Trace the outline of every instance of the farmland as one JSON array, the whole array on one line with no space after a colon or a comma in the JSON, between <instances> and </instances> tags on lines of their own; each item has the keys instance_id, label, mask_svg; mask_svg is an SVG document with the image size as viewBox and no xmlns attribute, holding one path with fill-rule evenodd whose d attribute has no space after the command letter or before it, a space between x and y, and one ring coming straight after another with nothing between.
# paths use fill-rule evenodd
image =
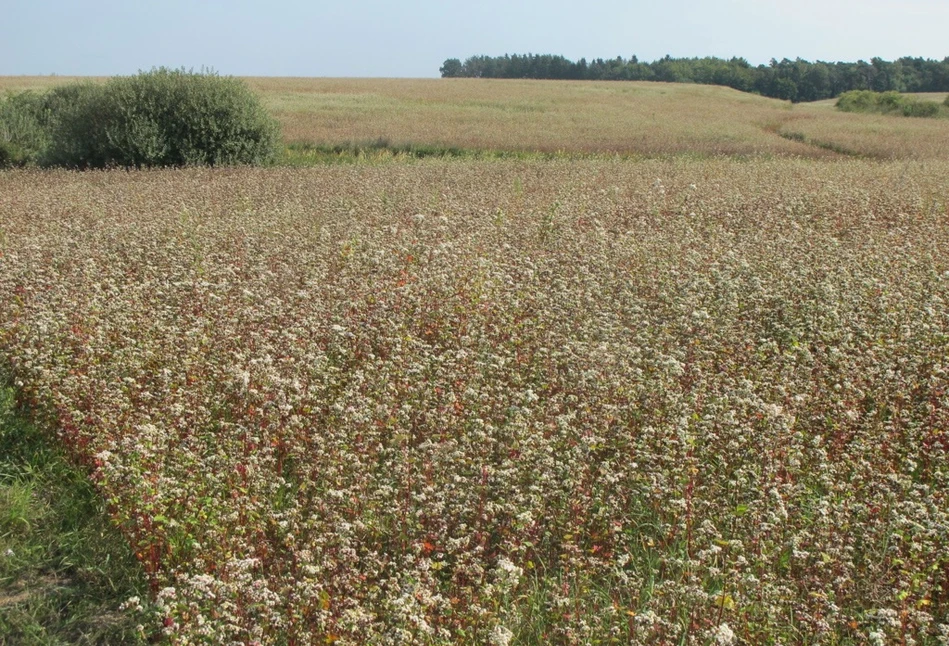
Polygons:
<instances>
[{"instance_id":1,"label":"farmland","mask_svg":"<svg viewBox=\"0 0 949 646\"><path fill-rule=\"evenodd\" d=\"M702 158L726 155L745 158L774 157L901 159L944 159L949 146L949 127L943 120L897 119L879 115L837 113L831 101L795 105L719 87L671 83L535 81L481 79L350 79L247 78L248 83L281 122L287 144L356 148L382 143L392 148L416 147L470 151L559 153L570 156L611 154L638 157L685 155ZM42 90L78 79L55 77L0 77L0 91ZM941 103L944 95L918 95Z\"/></svg>"},{"instance_id":2,"label":"farmland","mask_svg":"<svg viewBox=\"0 0 949 646\"><path fill-rule=\"evenodd\" d=\"M335 145L369 142L567 154L546 159L401 159L316 167L87 172L21 170L0 172L0 369L21 402L90 478L141 564L150 594L141 600L142 631L171 643L390 644L944 643L949 636L949 187L945 123L837 113L827 106L796 106L715 88L645 84L251 79L283 123L286 142Z\"/></svg>"}]
</instances>

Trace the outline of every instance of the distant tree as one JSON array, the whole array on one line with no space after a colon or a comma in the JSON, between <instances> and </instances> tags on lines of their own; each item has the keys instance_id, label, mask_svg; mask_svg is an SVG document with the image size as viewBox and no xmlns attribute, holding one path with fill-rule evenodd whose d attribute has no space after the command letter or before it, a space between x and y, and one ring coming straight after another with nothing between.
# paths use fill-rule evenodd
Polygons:
<instances>
[{"instance_id":1,"label":"distant tree","mask_svg":"<svg viewBox=\"0 0 949 646\"><path fill-rule=\"evenodd\" d=\"M804 101L814 101L833 97L830 79L830 72L827 65L821 62L811 64L806 64L804 67L798 83L798 93L797 100Z\"/></svg>"},{"instance_id":2,"label":"distant tree","mask_svg":"<svg viewBox=\"0 0 949 646\"><path fill-rule=\"evenodd\" d=\"M871 58L871 65L875 72L870 89L878 92L895 91L900 91L900 82L893 64L877 57Z\"/></svg>"},{"instance_id":3,"label":"distant tree","mask_svg":"<svg viewBox=\"0 0 949 646\"><path fill-rule=\"evenodd\" d=\"M852 89L856 89L873 90L876 85L876 80L877 71L875 67L862 60L858 60L854 67L853 71L854 81L851 85Z\"/></svg>"},{"instance_id":4,"label":"distant tree","mask_svg":"<svg viewBox=\"0 0 949 646\"><path fill-rule=\"evenodd\" d=\"M720 85L790 101L811 101L835 97L851 90L918 92L949 91L949 57L942 61L905 57L891 63L875 57L869 62L844 63L811 62L801 59L772 59L770 64L753 67L743 58L722 59L715 57L691 58L673 58L670 54L650 63L641 61L634 55L629 58L580 60L575 63L562 56L546 54L507 55L497 57L481 56L470 57L463 64L457 59L447 59L440 70L443 77L454 76L474 77L607 80L652 80Z\"/></svg>"},{"instance_id":5,"label":"distant tree","mask_svg":"<svg viewBox=\"0 0 949 646\"><path fill-rule=\"evenodd\" d=\"M575 74L577 79L588 79L588 66L587 62L585 58L580 58L578 62L575 65Z\"/></svg>"},{"instance_id":6,"label":"distant tree","mask_svg":"<svg viewBox=\"0 0 949 646\"><path fill-rule=\"evenodd\" d=\"M786 100L795 101L798 96L798 88L792 79L784 77L786 78L777 78L774 84L772 97Z\"/></svg>"},{"instance_id":7,"label":"distant tree","mask_svg":"<svg viewBox=\"0 0 949 646\"><path fill-rule=\"evenodd\" d=\"M456 58L448 58L443 64L440 69L441 77L458 77L462 76L463 68L461 61Z\"/></svg>"}]
</instances>

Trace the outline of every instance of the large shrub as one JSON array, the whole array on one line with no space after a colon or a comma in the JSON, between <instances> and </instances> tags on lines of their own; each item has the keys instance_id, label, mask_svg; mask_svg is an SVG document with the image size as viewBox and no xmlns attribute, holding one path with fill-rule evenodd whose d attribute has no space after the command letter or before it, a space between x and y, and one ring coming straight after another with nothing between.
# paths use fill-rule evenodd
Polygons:
<instances>
[{"instance_id":1,"label":"large shrub","mask_svg":"<svg viewBox=\"0 0 949 646\"><path fill-rule=\"evenodd\" d=\"M48 131L47 127L48 113L43 96L32 92L10 93L0 99L0 167L9 166L21 166L33 163L37 160L38 156L48 143Z\"/></svg>"},{"instance_id":2,"label":"large shrub","mask_svg":"<svg viewBox=\"0 0 949 646\"><path fill-rule=\"evenodd\" d=\"M940 111L939 104L931 101L924 101L912 96L893 91L889 91L880 93L867 90L856 90L842 93L835 106L842 111L851 112L863 112L889 114L901 114L908 117L933 117L938 115Z\"/></svg>"},{"instance_id":3,"label":"large shrub","mask_svg":"<svg viewBox=\"0 0 949 646\"><path fill-rule=\"evenodd\" d=\"M83 168L104 166L119 163L111 153L107 135L107 125L110 119L104 87L87 82L55 87L44 98L48 116L48 146L40 152L38 161L43 165L50 166L58 165Z\"/></svg>"},{"instance_id":4,"label":"large shrub","mask_svg":"<svg viewBox=\"0 0 949 646\"><path fill-rule=\"evenodd\" d=\"M853 90L841 94L835 105L839 110L847 112L870 112L878 110L879 101L878 98L881 94L868 90Z\"/></svg>"},{"instance_id":5,"label":"large shrub","mask_svg":"<svg viewBox=\"0 0 949 646\"><path fill-rule=\"evenodd\" d=\"M938 103L931 101L922 101L913 99L904 103L902 109L904 116L917 117L934 117L938 115L940 111L940 107Z\"/></svg>"},{"instance_id":6,"label":"large shrub","mask_svg":"<svg viewBox=\"0 0 949 646\"><path fill-rule=\"evenodd\" d=\"M216 165L257 164L268 161L275 155L279 138L278 124L266 112L255 95L240 80L207 72L198 73L160 68L133 76L113 78L104 85L80 85L57 88L48 97L51 112L50 145L42 157L43 164L75 167Z\"/></svg>"}]
</instances>

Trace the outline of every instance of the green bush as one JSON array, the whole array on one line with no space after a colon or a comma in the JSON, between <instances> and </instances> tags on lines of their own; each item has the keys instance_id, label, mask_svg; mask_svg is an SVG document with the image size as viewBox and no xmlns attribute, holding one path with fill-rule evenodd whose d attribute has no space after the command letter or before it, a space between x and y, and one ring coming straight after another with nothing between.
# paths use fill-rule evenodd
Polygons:
<instances>
[{"instance_id":1,"label":"green bush","mask_svg":"<svg viewBox=\"0 0 949 646\"><path fill-rule=\"evenodd\" d=\"M205 72L199 73L161 68L133 76L113 78L104 85L74 85L55 89L48 96L50 111L50 144L41 160L44 164L84 168L207 165L261 164L274 158L279 141L279 126L264 109L256 96L240 80Z\"/></svg>"},{"instance_id":2,"label":"green bush","mask_svg":"<svg viewBox=\"0 0 949 646\"><path fill-rule=\"evenodd\" d=\"M839 110L847 112L872 112L877 104L877 93L867 90L852 90L844 93L840 95L835 105Z\"/></svg>"},{"instance_id":3,"label":"green bush","mask_svg":"<svg viewBox=\"0 0 949 646\"><path fill-rule=\"evenodd\" d=\"M902 108L904 116L915 117L934 117L940 113L940 107L938 103L931 101L921 101L913 99L904 103Z\"/></svg>"},{"instance_id":4,"label":"green bush","mask_svg":"<svg viewBox=\"0 0 949 646\"><path fill-rule=\"evenodd\" d=\"M864 112L888 114L899 114L910 117L936 117L940 112L940 104L930 101L922 101L912 96L904 95L894 91L889 91L881 93L865 90L856 90L841 94L836 104L837 109L848 112Z\"/></svg>"},{"instance_id":5,"label":"green bush","mask_svg":"<svg viewBox=\"0 0 949 646\"><path fill-rule=\"evenodd\" d=\"M109 119L104 87L86 82L53 88L44 98L49 114L48 121L49 143L39 156L39 162L45 166L63 166L85 168L100 168L109 165L111 158L106 130Z\"/></svg>"},{"instance_id":6,"label":"green bush","mask_svg":"<svg viewBox=\"0 0 949 646\"><path fill-rule=\"evenodd\" d=\"M893 91L886 91L886 92L875 94L876 104L880 111L885 113L898 112L904 112L906 107L911 101L911 98L902 96L899 92Z\"/></svg>"},{"instance_id":7,"label":"green bush","mask_svg":"<svg viewBox=\"0 0 949 646\"><path fill-rule=\"evenodd\" d=\"M0 167L29 165L36 162L40 153L48 144L48 131L47 127L48 115L43 96L29 91L15 94L9 93L0 100Z\"/></svg>"}]
</instances>

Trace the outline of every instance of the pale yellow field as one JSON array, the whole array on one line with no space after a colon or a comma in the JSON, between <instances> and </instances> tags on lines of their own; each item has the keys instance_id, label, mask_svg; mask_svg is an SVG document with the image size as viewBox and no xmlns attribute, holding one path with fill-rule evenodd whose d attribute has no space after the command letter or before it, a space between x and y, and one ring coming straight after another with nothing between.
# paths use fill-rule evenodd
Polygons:
<instances>
[{"instance_id":1,"label":"pale yellow field","mask_svg":"<svg viewBox=\"0 0 949 646\"><path fill-rule=\"evenodd\" d=\"M879 159L946 159L949 154L949 120L934 118L909 118L891 115L845 113L836 111L833 107L802 105L796 106L794 116L782 124L780 132L787 136L803 137L804 141L815 146L825 146L846 154Z\"/></svg>"},{"instance_id":2,"label":"pale yellow field","mask_svg":"<svg viewBox=\"0 0 949 646\"><path fill-rule=\"evenodd\" d=\"M714 86L636 82L589 82L483 79L390 79L246 78L283 125L285 142L337 146L363 145L381 141L393 146L413 145L482 150L661 155L690 153L702 156L798 156L816 158L851 156L885 159L944 159L949 151L949 120L837 113L831 101L797 105ZM77 80L73 77L0 77L0 91L47 88ZM925 96L942 101L943 94Z\"/></svg>"},{"instance_id":3,"label":"pale yellow field","mask_svg":"<svg viewBox=\"0 0 949 646\"><path fill-rule=\"evenodd\" d=\"M717 87L652 83L629 83L466 79L372 80L290 79L249 79L283 123L286 140L319 143L359 143L384 138L395 144L417 144L481 149L662 154L689 152L711 155L791 154L814 155L810 147L780 138L770 130L791 116L790 104Z\"/></svg>"},{"instance_id":4,"label":"pale yellow field","mask_svg":"<svg viewBox=\"0 0 949 646\"><path fill-rule=\"evenodd\" d=\"M48 76L0 76L0 93L7 92L19 92L27 90L38 91L46 90L61 85L85 81L92 81L97 82L104 81L106 77L82 77L50 75Z\"/></svg>"}]
</instances>

